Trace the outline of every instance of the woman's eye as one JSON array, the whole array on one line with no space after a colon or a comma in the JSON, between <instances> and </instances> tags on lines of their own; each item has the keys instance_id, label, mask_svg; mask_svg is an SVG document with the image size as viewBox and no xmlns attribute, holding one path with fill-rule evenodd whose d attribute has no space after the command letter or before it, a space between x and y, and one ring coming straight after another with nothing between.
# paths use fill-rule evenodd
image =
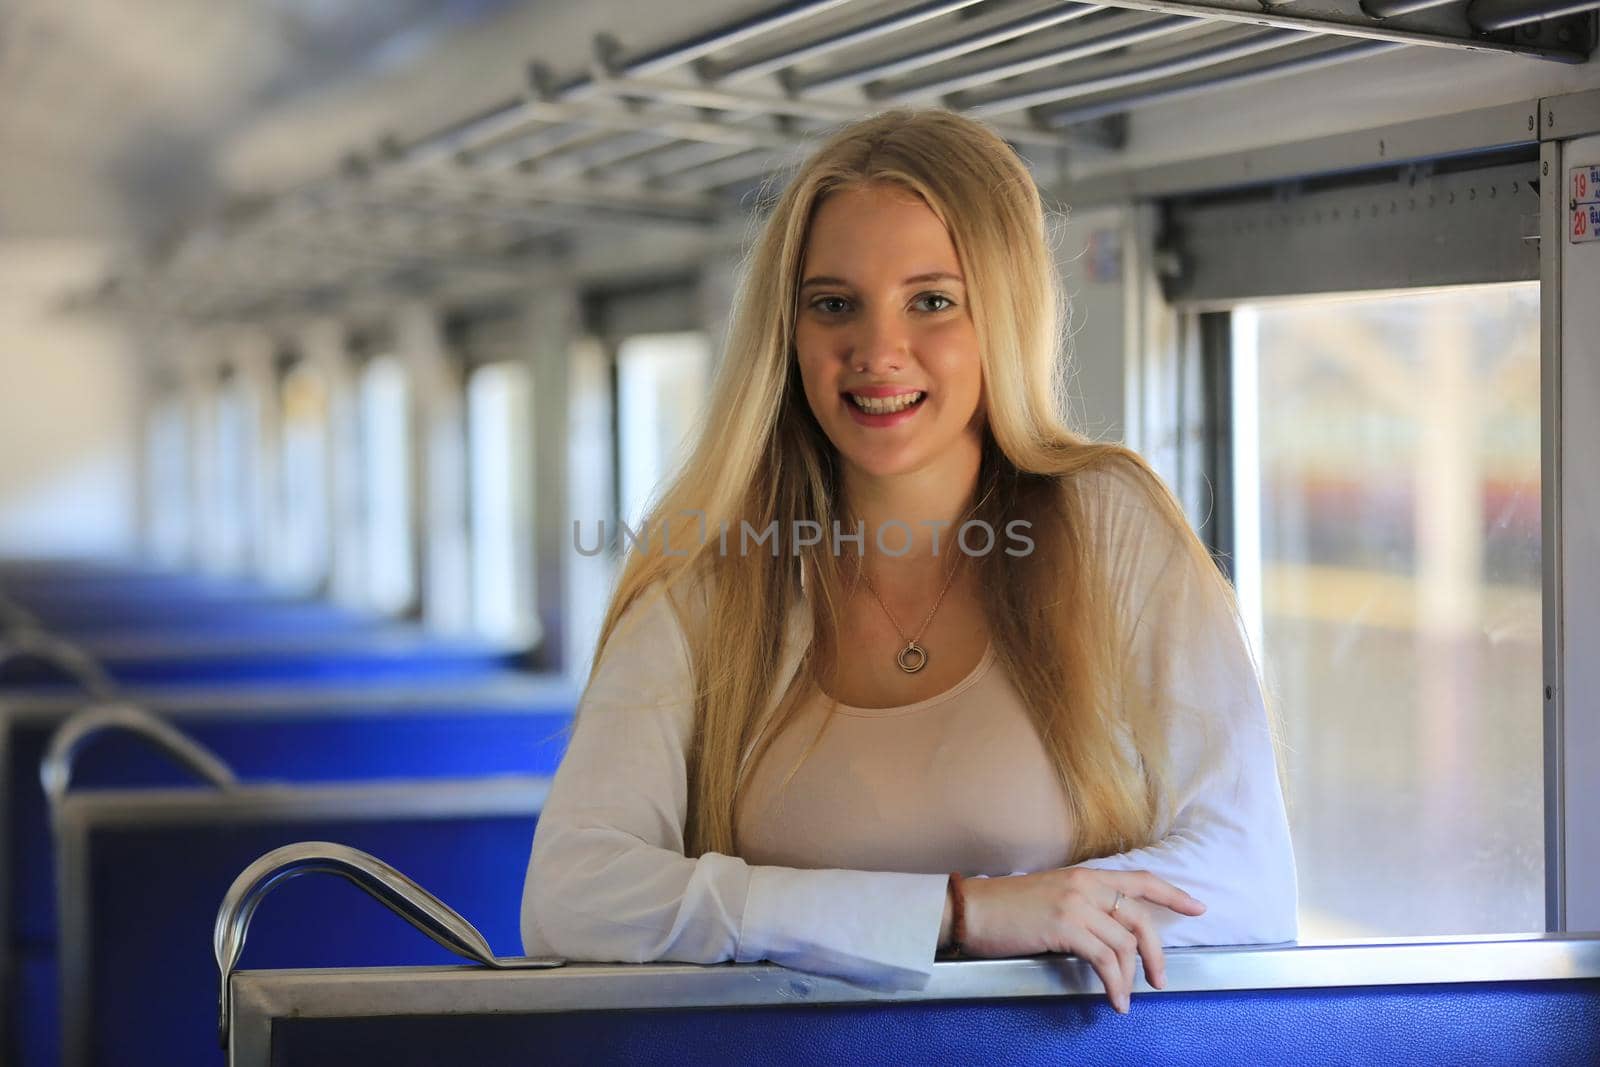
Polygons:
<instances>
[{"instance_id":1,"label":"woman's eye","mask_svg":"<svg viewBox=\"0 0 1600 1067\"><path fill-rule=\"evenodd\" d=\"M812 307L830 314L839 314L848 309L848 302L843 298L835 296L824 296L812 302Z\"/></svg>"},{"instance_id":2,"label":"woman's eye","mask_svg":"<svg viewBox=\"0 0 1600 1067\"><path fill-rule=\"evenodd\" d=\"M928 302L933 301L942 302L938 306L924 307L924 310L933 311L941 311L946 310L954 306L954 302L942 294L930 293L917 297L917 302L924 305Z\"/></svg>"}]
</instances>

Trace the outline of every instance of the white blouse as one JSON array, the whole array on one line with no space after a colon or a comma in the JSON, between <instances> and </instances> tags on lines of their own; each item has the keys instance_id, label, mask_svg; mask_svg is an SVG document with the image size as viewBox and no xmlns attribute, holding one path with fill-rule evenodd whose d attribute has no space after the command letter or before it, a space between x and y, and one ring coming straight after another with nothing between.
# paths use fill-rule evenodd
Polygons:
<instances>
[{"instance_id":1,"label":"white blouse","mask_svg":"<svg viewBox=\"0 0 1600 1067\"><path fill-rule=\"evenodd\" d=\"M681 628L666 598L652 595L625 612L580 703L571 741L538 822L524 891L521 926L525 953L595 961L772 962L885 990L920 990L931 976L950 869L1023 872L1052 866L1037 836L995 843L982 855L943 844L914 857L851 848L847 837L862 817L835 824L841 843L808 851L760 831L761 822L742 815L740 837L750 858L710 853L694 859L683 855L687 794L686 753L693 727L688 650ZM1113 469L1079 475L1096 551L1110 560L1119 609L1134 621L1129 651L1134 677L1152 687L1170 714L1176 816L1149 847L1084 861L1076 866L1122 871L1147 870L1192 894L1208 906L1201 917L1152 908L1165 947L1289 942L1298 938L1295 860L1262 697L1242 634L1193 560L1126 472ZM802 600L791 617L775 705L810 639L809 607ZM990 650L958 689L984 681L1011 691ZM951 691L910 707L960 703ZM1017 787L1039 798L1037 781L1025 779ZM865 709L879 716L907 709Z\"/></svg>"}]
</instances>

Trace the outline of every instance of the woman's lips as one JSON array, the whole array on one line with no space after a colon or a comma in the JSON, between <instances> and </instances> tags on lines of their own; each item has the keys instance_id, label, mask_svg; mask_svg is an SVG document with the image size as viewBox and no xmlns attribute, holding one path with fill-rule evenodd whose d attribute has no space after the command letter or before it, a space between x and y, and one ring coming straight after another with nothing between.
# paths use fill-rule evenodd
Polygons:
<instances>
[{"instance_id":1,"label":"woman's lips","mask_svg":"<svg viewBox=\"0 0 1600 1067\"><path fill-rule=\"evenodd\" d=\"M874 414L864 411L850 398L849 394L841 394L840 399L850 416L857 424L871 428L881 428L897 425L910 419L919 411L928 395L924 392L921 400L905 409L887 414ZM874 395L865 389L861 395Z\"/></svg>"}]
</instances>

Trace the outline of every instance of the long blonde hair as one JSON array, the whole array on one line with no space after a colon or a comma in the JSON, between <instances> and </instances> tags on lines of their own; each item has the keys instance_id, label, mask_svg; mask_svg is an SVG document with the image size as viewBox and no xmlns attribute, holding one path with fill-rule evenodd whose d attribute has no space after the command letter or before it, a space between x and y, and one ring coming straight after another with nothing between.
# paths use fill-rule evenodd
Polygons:
<instances>
[{"instance_id":1,"label":"long blonde hair","mask_svg":"<svg viewBox=\"0 0 1600 1067\"><path fill-rule=\"evenodd\" d=\"M1166 486L1137 453L1117 445L1092 442L1065 427L1064 293L1046 239L1046 217L1036 184L1012 148L981 123L942 109L892 109L848 126L829 137L792 178L771 211L747 262L703 427L690 453L649 509L643 529L670 536L673 553L635 546L627 557L602 626L590 680L620 619L644 595L669 595L688 644L693 680L694 726L688 761L687 854L736 854L734 811L744 767L753 763L813 686L831 674L846 567L824 545L798 552L720 551L714 530L793 530L800 519L830 531L843 515L836 455L805 399L793 346L798 288L809 224L821 200L837 189L889 183L918 195L945 224L961 262L979 343L987 415L974 516L998 530L1014 519L1028 519L1036 548L1024 557L994 551L972 559L997 660L1022 698L1056 772L1075 829L1071 862L1149 845L1170 816L1168 725L1155 714L1156 701L1137 699L1127 676L1127 620L1120 617L1110 591L1110 562L1092 551L1076 474L1118 464L1145 489L1156 513L1200 560L1237 619L1232 592ZM781 695L775 693L791 609L809 598L813 639Z\"/></svg>"}]
</instances>

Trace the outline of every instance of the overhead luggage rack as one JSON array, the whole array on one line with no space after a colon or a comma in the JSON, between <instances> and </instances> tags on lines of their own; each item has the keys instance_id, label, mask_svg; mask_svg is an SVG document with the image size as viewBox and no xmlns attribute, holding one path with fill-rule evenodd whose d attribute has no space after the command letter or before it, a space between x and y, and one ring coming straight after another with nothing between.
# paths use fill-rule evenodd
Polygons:
<instances>
[{"instance_id":1,"label":"overhead luggage rack","mask_svg":"<svg viewBox=\"0 0 1600 1067\"><path fill-rule=\"evenodd\" d=\"M744 210L824 129L894 105L942 105L984 117L1040 169L1061 168L1066 153L1116 151L1129 114L1149 105L1374 59L1401 49L1447 49L1565 64L1585 62L1594 44L1596 0L1112 0L1095 4L1040 0L935 0L907 5L845 0L805 0L781 4L664 46L638 51L609 34L597 36L579 74L569 59L534 55L523 91L421 137L374 136L374 147L350 154L340 172L193 229L162 258L131 264L101 286L96 303L161 309L189 319L249 319L336 302L376 291L429 289L447 276L487 287L515 285L540 265L557 265L570 276L617 265L597 250L588 264L572 261L579 235L626 256L619 226L710 236Z\"/></svg>"}]
</instances>

